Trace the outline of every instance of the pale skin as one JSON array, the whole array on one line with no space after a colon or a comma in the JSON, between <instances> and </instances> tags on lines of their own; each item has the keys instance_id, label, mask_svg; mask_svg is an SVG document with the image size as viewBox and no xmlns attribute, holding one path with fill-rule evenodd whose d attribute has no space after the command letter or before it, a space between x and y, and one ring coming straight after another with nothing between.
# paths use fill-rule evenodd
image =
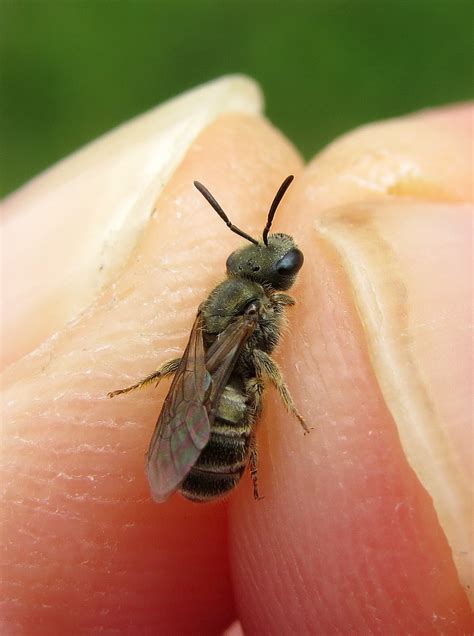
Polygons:
<instances>
[{"instance_id":1,"label":"pale skin","mask_svg":"<svg viewBox=\"0 0 474 636\"><path fill-rule=\"evenodd\" d=\"M343 139L306 167L287 141L263 120L240 115L226 116L210 125L173 175L131 258L120 275L73 324L59 329L55 340L31 358L13 355L2 382L5 431L2 442L3 528L6 574L4 619L31 634L40 620L47 633L81 633L98 626L116 630L153 628L156 633L184 633L192 624L197 634L219 633L238 618L246 634L319 633L362 633L390 625L398 633L437 630L455 634L470 631L469 603L431 499L407 459L367 350L367 339L348 279L334 249L315 228L315 222L329 207L348 206L349 214L361 201L370 214L389 201L399 206L399 218L408 213L420 255L439 249L439 235L463 236L464 220L456 211L470 202L470 171L466 170L471 109L463 107L426 113L361 131L353 144ZM275 357L298 411L313 430L306 436L268 381L257 435L259 492L265 498L255 503L249 474L223 505L193 505L176 496L160 506L150 500L144 470L144 455L170 379L109 401L107 392L132 384L182 352L199 303L224 274L226 256L240 244L191 186L195 178L206 184L239 227L257 235L276 187L288 173L297 176L274 221L275 229L294 235L306 261L291 292L297 305L287 308L288 326ZM469 344L461 340L458 308L470 302L460 287L457 301L446 311L448 290L459 285L458 263L444 258L442 275L420 269L409 257L399 260L409 294L429 295L431 320L419 320L417 334L428 332L441 351L447 341L455 356L438 356L436 399L458 406L447 427L461 467L470 463L469 412L451 368L469 367ZM386 159L403 155L404 165L421 166L422 183L399 194L385 191L393 170ZM31 320L24 336L35 350L44 340L44 327ZM10 199L3 219L20 214L32 192ZM48 303L48 280L38 279L36 287ZM433 202L445 204L450 220L433 212ZM51 323L61 311L60 302L48 308ZM16 275L34 277L42 272L20 270ZM419 347L421 356L432 355L434 347ZM456 254L471 249L461 241Z\"/></svg>"}]
</instances>

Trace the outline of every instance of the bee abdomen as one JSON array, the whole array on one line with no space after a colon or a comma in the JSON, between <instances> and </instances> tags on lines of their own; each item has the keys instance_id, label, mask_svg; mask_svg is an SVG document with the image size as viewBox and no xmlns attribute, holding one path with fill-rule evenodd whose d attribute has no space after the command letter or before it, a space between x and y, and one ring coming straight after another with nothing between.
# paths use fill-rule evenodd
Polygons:
<instances>
[{"instance_id":1,"label":"bee abdomen","mask_svg":"<svg viewBox=\"0 0 474 636\"><path fill-rule=\"evenodd\" d=\"M247 461L249 441L249 434L244 436L238 435L226 435L212 431L209 441L201 453L194 467L200 468L212 473L219 473L223 474L235 472L246 465Z\"/></svg>"},{"instance_id":2,"label":"bee abdomen","mask_svg":"<svg viewBox=\"0 0 474 636\"><path fill-rule=\"evenodd\" d=\"M246 467L242 467L237 473L225 474L208 472L194 466L180 487L180 491L183 496L192 501L199 502L206 502L215 499L224 495L233 489L239 482Z\"/></svg>"},{"instance_id":3,"label":"bee abdomen","mask_svg":"<svg viewBox=\"0 0 474 636\"><path fill-rule=\"evenodd\" d=\"M247 465L250 445L251 425L249 420L246 396L234 387L229 385L224 389L211 430L210 439L193 467L182 484L180 490L185 497L195 501L207 501L220 496L233 489L239 481Z\"/></svg>"}]
</instances>

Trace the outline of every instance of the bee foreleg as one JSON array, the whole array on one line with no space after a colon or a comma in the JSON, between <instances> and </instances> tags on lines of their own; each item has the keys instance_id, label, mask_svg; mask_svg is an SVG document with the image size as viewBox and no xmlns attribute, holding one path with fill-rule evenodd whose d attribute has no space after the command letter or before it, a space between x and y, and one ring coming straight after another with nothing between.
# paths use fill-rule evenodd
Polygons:
<instances>
[{"instance_id":1,"label":"bee foreleg","mask_svg":"<svg viewBox=\"0 0 474 636\"><path fill-rule=\"evenodd\" d=\"M181 362L181 358L176 358L163 363L158 369L137 383L128 387L110 392L108 393L108 397L112 398L117 395L127 393L139 388L141 388L153 382L159 383L162 378L172 375L177 371Z\"/></svg>"},{"instance_id":2,"label":"bee foreleg","mask_svg":"<svg viewBox=\"0 0 474 636\"><path fill-rule=\"evenodd\" d=\"M310 430L304 419L297 410L292 397L285 382L284 381L280 370L278 366L268 354L256 348L253 352L254 363L257 375L261 377L266 378L272 382L275 387L289 412L293 414L299 421L307 434Z\"/></svg>"},{"instance_id":3,"label":"bee foreleg","mask_svg":"<svg viewBox=\"0 0 474 636\"><path fill-rule=\"evenodd\" d=\"M292 306L296 304L296 302L293 297L287 294L281 293L274 293L271 298L274 303L284 306Z\"/></svg>"}]
</instances>

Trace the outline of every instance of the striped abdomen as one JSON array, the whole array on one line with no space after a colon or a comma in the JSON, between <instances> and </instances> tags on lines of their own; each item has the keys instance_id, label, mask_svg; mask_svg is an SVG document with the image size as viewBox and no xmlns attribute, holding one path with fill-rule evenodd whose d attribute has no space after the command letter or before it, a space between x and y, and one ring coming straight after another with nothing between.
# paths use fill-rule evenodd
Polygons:
<instances>
[{"instance_id":1,"label":"striped abdomen","mask_svg":"<svg viewBox=\"0 0 474 636\"><path fill-rule=\"evenodd\" d=\"M233 489L239 481L248 463L251 431L251 426L246 397L243 392L230 384L226 386L221 396L215 420L211 428L210 439L193 467L181 485L180 490L183 495L189 499L202 502L216 498Z\"/></svg>"}]
</instances>

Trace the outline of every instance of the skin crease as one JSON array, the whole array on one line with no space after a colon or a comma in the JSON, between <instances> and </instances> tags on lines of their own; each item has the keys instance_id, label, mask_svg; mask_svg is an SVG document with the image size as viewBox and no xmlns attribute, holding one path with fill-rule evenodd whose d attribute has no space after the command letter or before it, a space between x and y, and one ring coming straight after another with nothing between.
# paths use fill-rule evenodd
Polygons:
<instances>
[{"instance_id":1,"label":"skin crease","mask_svg":"<svg viewBox=\"0 0 474 636\"><path fill-rule=\"evenodd\" d=\"M203 132L169 182L157 204L156 211L121 277L85 312L36 353L10 366L2 377L4 431L2 442L4 605L2 612L6 633L118 633L217 634L238 617L246 634L425 633L468 633L471 625L470 608L430 497L408 463L370 363L363 330L347 278L333 247L315 231L315 219L326 207L363 201L381 204L388 195L381 189L363 187L363 181L340 178L362 155L361 147L376 140L389 154L407 119L359 131L359 141L345 150L343 166L335 144L306 169L292 147L262 119L239 115L222 117ZM143 456L168 383L109 401L106 392L130 384L182 350L198 304L223 276L226 256L241 244L191 186L195 178L207 186L237 225L254 236L261 231L269 204L284 176L297 175L277 214L273 230L292 233L305 255L305 264L291 292L299 304L288 311L289 327L276 355L299 410L315 429L305 437L298 423L286 414L273 390L268 390L259 429L261 502L254 503L248 476L227 502L203 507L175 497L162 506L151 502L143 468ZM441 129L456 148L469 133L470 109L461 108L416 115L404 151L430 161ZM466 175L449 165L449 179L444 178L442 155L431 162L430 184L444 201L465 201L469 190ZM468 445L470 431L456 429L457 444ZM420 216L420 245L431 220ZM445 394L456 390L446 382Z\"/></svg>"}]
</instances>

